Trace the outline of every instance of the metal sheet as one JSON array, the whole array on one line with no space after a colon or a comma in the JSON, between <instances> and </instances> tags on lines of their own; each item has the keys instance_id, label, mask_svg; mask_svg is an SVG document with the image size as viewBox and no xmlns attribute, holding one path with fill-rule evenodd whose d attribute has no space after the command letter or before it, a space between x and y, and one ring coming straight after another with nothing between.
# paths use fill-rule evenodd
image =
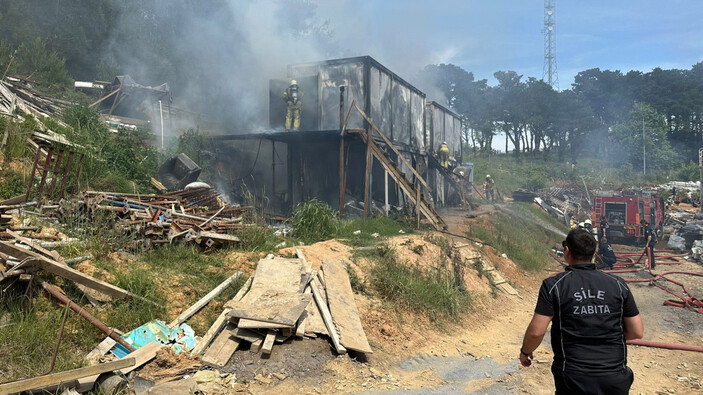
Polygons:
<instances>
[{"instance_id":1,"label":"metal sheet","mask_svg":"<svg viewBox=\"0 0 703 395\"><path fill-rule=\"evenodd\" d=\"M371 99L371 108L370 115L374 122L390 140L394 140L394 134L392 122L391 77L388 73L376 67L371 67L369 92Z\"/></svg>"},{"instance_id":2,"label":"metal sheet","mask_svg":"<svg viewBox=\"0 0 703 395\"><path fill-rule=\"evenodd\" d=\"M440 109L436 107L432 106L432 143L433 141L432 151L436 153L440 146L443 141L445 141L444 128L444 123L445 113Z\"/></svg>"},{"instance_id":3,"label":"metal sheet","mask_svg":"<svg viewBox=\"0 0 703 395\"><path fill-rule=\"evenodd\" d=\"M330 65L324 65L320 67L321 103L322 109L321 130L339 129L339 86L345 86L345 102L350 104L354 99L363 110L365 103L365 99L364 68L362 63L350 63L352 64ZM363 119L360 114L353 112L349 122L348 128L364 128Z\"/></svg>"},{"instance_id":4,"label":"metal sheet","mask_svg":"<svg viewBox=\"0 0 703 395\"><path fill-rule=\"evenodd\" d=\"M422 96L412 91L411 96L411 114L411 145L412 145L423 151L425 147L424 140L424 130L423 126L424 120L424 115L425 101Z\"/></svg>"},{"instance_id":5,"label":"metal sheet","mask_svg":"<svg viewBox=\"0 0 703 395\"><path fill-rule=\"evenodd\" d=\"M410 89L394 81L392 85L392 101L393 113L392 120L394 127L394 131L393 136L395 141L403 144L410 145L411 136L410 115L411 110L410 105Z\"/></svg>"}]
</instances>

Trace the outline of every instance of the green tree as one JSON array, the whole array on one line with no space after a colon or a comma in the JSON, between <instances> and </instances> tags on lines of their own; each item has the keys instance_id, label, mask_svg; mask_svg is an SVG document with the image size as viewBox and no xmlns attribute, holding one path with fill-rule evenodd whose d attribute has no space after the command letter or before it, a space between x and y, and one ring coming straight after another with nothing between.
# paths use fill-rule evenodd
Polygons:
<instances>
[{"instance_id":1,"label":"green tree","mask_svg":"<svg viewBox=\"0 0 703 395\"><path fill-rule=\"evenodd\" d=\"M636 103L631 110L627 119L613 127L610 132L610 141L617 151L619 157L636 168L642 168L644 159L646 159L646 172L654 171L658 172L670 169L674 162L675 154L671 147L667 138L667 132L668 128L664 116L656 111L651 105L643 103Z\"/></svg>"}]
</instances>

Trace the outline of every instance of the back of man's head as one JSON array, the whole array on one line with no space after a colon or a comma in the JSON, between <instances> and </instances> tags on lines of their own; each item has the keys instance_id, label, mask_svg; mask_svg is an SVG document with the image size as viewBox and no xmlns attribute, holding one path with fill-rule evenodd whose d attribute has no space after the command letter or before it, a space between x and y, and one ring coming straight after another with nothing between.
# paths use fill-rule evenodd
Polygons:
<instances>
[{"instance_id":1,"label":"back of man's head","mask_svg":"<svg viewBox=\"0 0 703 395\"><path fill-rule=\"evenodd\" d=\"M591 261L597 247L597 243L594 237L586 229L578 228L570 231L567 236L565 242L566 247L568 247L572 256L577 260L582 261Z\"/></svg>"}]
</instances>

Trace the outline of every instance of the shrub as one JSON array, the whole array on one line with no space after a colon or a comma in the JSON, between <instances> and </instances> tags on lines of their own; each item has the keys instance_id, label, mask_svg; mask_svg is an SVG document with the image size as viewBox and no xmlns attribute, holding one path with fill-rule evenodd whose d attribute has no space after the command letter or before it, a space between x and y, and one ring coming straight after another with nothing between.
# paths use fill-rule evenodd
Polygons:
<instances>
[{"instance_id":1,"label":"shrub","mask_svg":"<svg viewBox=\"0 0 703 395\"><path fill-rule=\"evenodd\" d=\"M25 181L21 175L12 171L4 171L0 173L0 198L7 199L17 196L26 192L27 185L27 181Z\"/></svg>"},{"instance_id":2,"label":"shrub","mask_svg":"<svg viewBox=\"0 0 703 395\"><path fill-rule=\"evenodd\" d=\"M306 242L316 242L334 237L339 227L339 222L336 217L334 212L329 205L321 201L313 199L307 202L301 203L297 205L294 211L292 221L294 236Z\"/></svg>"},{"instance_id":3,"label":"shrub","mask_svg":"<svg viewBox=\"0 0 703 395\"><path fill-rule=\"evenodd\" d=\"M692 161L688 163L683 165L677 169L672 174L675 180L680 181L698 181L700 178L700 170L698 164Z\"/></svg>"},{"instance_id":4,"label":"shrub","mask_svg":"<svg viewBox=\"0 0 703 395\"><path fill-rule=\"evenodd\" d=\"M246 226L236 234L241 240L239 247L241 250L250 251L268 251L273 250L276 245L280 243L279 239L272 230L263 225Z\"/></svg>"}]
</instances>

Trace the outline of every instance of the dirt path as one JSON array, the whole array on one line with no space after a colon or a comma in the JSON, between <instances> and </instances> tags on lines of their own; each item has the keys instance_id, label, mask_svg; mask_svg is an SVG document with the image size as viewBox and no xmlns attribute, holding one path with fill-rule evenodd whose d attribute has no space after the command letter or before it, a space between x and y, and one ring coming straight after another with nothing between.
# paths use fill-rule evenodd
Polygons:
<instances>
[{"instance_id":1,"label":"dirt path","mask_svg":"<svg viewBox=\"0 0 703 395\"><path fill-rule=\"evenodd\" d=\"M455 326L441 331L425 322L406 322L396 326L379 305L357 301L363 314L371 315L374 328L367 329L374 352L365 360L359 361L343 356L332 359L310 377L290 377L272 385L251 383L249 389L253 393L371 393L436 394L455 393L478 394L552 394L554 390L550 367L553 356L549 342L549 332L535 354L535 363L529 368L521 368L517 358L524 331L532 315L540 282L552 271L562 270L552 261L545 272L529 275L508 265L496 265L518 290L519 297L500 293L494 298L477 298L475 310ZM636 374L631 394L682 394L703 393L703 354L699 353L628 346L628 364ZM631 287L645 324L645 340L669 342L703 346L703 315L685 309L661 305L670 295L659 289L642 283L633 283ZM450 215L444 214L452 232L462 234L467 220L466 212L458 210ZM703 296L703 278L693 279L681 276L678 280L684 281L695 295ZM676 270L703 272L703 266L693 263L675 266ZM628 279L649 275L644 273L623 274ZM495 261L500 251L489 259Z\"/></svg>"}]
</instances>

